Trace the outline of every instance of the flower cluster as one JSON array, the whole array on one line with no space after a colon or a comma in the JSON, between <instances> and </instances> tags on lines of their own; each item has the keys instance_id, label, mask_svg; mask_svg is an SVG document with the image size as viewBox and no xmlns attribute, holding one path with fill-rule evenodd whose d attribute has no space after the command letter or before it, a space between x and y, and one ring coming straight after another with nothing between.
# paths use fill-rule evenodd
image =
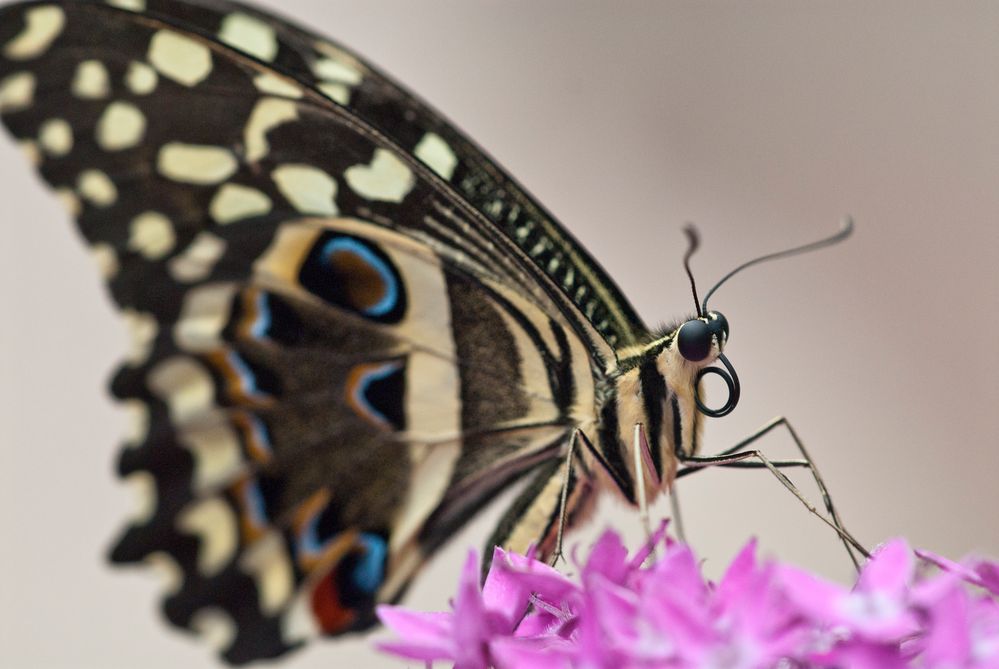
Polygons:
<instances>
[{"instance_id":1,"label":"flower cluster","mask_svg":"<svg viewBox=\"0 0 999 669\"><path fill-rule=\"evenodd\" d=\"M884 543L864 566L854 587L846 588L795 567L758 559L753 541L740 552L717 583L706 581L689 546L664 538L664 527L644 550L631 557L615 532L605 532L581 567L578 582L537 560L496 549L486 581L480 588L477 556L468 556L450 613L423 613L382 605L377 614L401 639L381 644L383 650L409 659L453 662L456 669L513 668L695 668L730 669L840 667L864 669L925 668L999 669L999 564L969 560L959 564L926 552L913 552L903 539ZM651 554L655 545L662 545L658 559Z\"/></svg>"}]
</instances>

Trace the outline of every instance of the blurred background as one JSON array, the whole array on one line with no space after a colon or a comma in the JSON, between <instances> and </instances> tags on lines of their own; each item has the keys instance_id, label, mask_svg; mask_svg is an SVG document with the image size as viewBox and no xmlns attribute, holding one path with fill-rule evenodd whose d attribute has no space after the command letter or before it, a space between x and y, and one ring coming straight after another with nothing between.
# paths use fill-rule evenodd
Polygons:
<instances>
[{"instance_id":1,"label":"blurred background","mask_svg":"<svg viewBox=\"0 0 999 669\"><path fill-rule=\"evenodd\" d=\"M893 535L955 558L975 550L998 556L999 298L999 3L994 1L758 2L420 1L283 0L280 11L352 47L429 101L495 156L593 252L651 324L693 310L681 264L684 222L697 223L704 241L693 263L703 291L725 272L749 257L830 234L846 212L855 216L858 231L848 243L823 252L755 268L724 287L712 301L733 327L727 352L742 379L743 399L733 415L707 423L706 449L722 450L778 414L788 415L815 457L851 530L870 547ZM125 334L71 225L8 140L0 143L0 184L5 232L0 253L0 529L0 665L7 667L216 667L208 650L160 624L152 574L109 570L102 555L133 502L111 474L117 442L126 422L103 391L106 376L126 349ZM751 535L760 537L763 551L846 582L852 569L836 539L766 473L710 470L679 483L690 540L715 576ZM493 508L452 542L417 582L406 603L429 610L446 608L458 566L471 545L479 549L500 509ZM316 644L286 659L287 667L404 666L370 650L372 635ZM585 543L606 526L618 527L636 547L643 537L636 514L607 498L591 526L569 537L569 543ZM791 457L790 440L781 432L762 442L772 456Z\"/></svg>"}]
</instances>

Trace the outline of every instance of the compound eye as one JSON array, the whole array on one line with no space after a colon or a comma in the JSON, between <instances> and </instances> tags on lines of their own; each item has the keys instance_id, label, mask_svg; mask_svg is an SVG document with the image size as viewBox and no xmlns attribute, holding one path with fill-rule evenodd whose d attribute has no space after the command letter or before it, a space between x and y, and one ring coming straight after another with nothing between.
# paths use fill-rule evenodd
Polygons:
<instances>
[{"instance_id":1,"label":"compound eye","mask_svg":"<svg viewBox=\"0 0 999 669\"><path fill-rule=\"evenodd\" d=\"M696 362L703 360L711 353L712 334L707 323L700 320L689 320L680 327L677 337L678 341L678 348L682 356L689 361Z\"/></svg>"},{"instance_id":2,"label":"compound eye","mask_svg":"<svg viewBox=\"0 0 999 669\"><path fill-rule=\"evenodd\" d=\"M714 312L710 312L711 318L709 325L712 334L716 334L719 335L719 341L726 342L729 336L729 325L726 318L721 313L712 311Z\"/></svg>"}]
</instances>

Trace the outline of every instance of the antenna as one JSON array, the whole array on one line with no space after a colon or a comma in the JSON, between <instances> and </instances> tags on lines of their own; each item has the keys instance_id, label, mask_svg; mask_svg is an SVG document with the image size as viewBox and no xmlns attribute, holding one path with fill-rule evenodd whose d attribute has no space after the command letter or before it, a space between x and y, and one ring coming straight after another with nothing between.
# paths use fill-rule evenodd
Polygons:
<instances>
[{"instance_id":1,"label":"antenna","mask_svg":"<svg viewBox=\"0 0 999 669\"><path fill-rule=\"evenodd\" d=\"M693 224L689 223L684 227L684 232L688 239L688 248L683 257L683 261L686 272L689 278L698 317L703 317L704 311L701 307L697 292L695 280L689 262L692 255L697 251L700 241L699 233Z\"/></svg>"},{"instance_id":2,"label":"antenna","mask_svg":"<svg viewBox=\"0 0 999 669\"><path fill-rule=\"evenodd\" d=\"M717 289L730 278L748 267L768 261L808 252L844 241L852 232L854 227L853 220L849 215L843 218L841 230L829 237L810 243L784 250L764 255L748 261L740 265L721 278L707 293L700 311L706 314L708 301ZM693 251L689 250L685 261Z\"/></svg>"}]
</instances>

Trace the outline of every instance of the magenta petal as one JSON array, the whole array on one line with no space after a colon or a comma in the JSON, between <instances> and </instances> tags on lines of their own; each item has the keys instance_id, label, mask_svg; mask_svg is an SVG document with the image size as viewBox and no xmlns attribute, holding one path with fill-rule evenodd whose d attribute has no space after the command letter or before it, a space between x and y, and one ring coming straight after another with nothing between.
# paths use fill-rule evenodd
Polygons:
<instances>
[{"instance_id":1,"label":"magenta petal","mask_svg":"<svg viewBox=\"0 0 999 669\"><path fill-rule=\"evenodd\" d=\"M624 546L619 535L611 530L604 532L593 547L583 570L584 576L597 573L614 582L623 582L630 568L627 562L627 550Z\"/></svg>"},{"instance_id":2,"label":"magenta petal","mask_svg":"<svg viewBox=\"0 0 999 669\"><path fill-rule=\"evenodd\" d=\"M475 551L470 551L462 571L457 594L455 598L453 623L456 655L455 666L470 669L486 668L489 664L486 651L486 644L492 633L479 586L478 558Z\"/></svg>"},{"instance_id":3,"label":"magenta petal","mask_svg":"<svg viewBox=\"0 0 999 669\"><path fill-rule=\"evenodd\" d=\"M402 638L402 640L378 643L378 647L387 652L409 658L423 660L434 660L453 659L455 655L454 645L451 634L452 613L428 613L416 612L400 607L380 604L376 609L376 613L382 622Z\"/></svg>"},{"instance_id":4,"label":"magenta petal","mask_svg":"<svg viewBox=\"0 0 999 669\"><path fill-rule=\"evenodd\" d=\"M849 594L845 588L820 578L795 567L783 566L778 569L778 579L787 597L807 616L813 621L822 624L828 624L838 619L837 605Z\"/></svg>"},{"instance_id":5,"label":"magenta petal","mask_svg":"<svg viewBox=\"0 0 999 669\"><path fill-rule=\"evenodd\" d=\"M974 570L979 579L979 584L990 592L992 595L999 596L999 564L993 561L981 560L974 565Z\"/></svg>"},{"instance_id":6,"label":"magenta petal","mask_svg":"<svg viewBox=\"0 0 999 669\"><path fill-rule=\"evenodd\" d=\"M864 566L858 580L857 589L869 592L877 590L885 592L894 597L901 596L911 582L914 571L914 554L906 541L902 539L893 539L879 546L874 552L871 558Z\"/></svg>"},{"instance_id":7,"label":"magenta petal","mask_svg":"<svg viewBox=\"0 0 999 669\"><path fill-rule=\"evenodd\" d=\"M574 645L568 642L560 642L556 640L527 640L516 638L495 640L491 646L490 651L498 669L568 669L573 666L573 655Z\"/></svg>"},{"instance_id":8,"label":"magenta petal","mask_svg":"<svg viewBox=\"0 0 999 669\"><path fill-rule=\"evenodd\" d=\"M751 539L737 555L725 572L717 587L718 598L724 601L735 596L740 592L745 590L754 579L757 567L756 554L756 539Z\"/></svg>"}]
</instances>

